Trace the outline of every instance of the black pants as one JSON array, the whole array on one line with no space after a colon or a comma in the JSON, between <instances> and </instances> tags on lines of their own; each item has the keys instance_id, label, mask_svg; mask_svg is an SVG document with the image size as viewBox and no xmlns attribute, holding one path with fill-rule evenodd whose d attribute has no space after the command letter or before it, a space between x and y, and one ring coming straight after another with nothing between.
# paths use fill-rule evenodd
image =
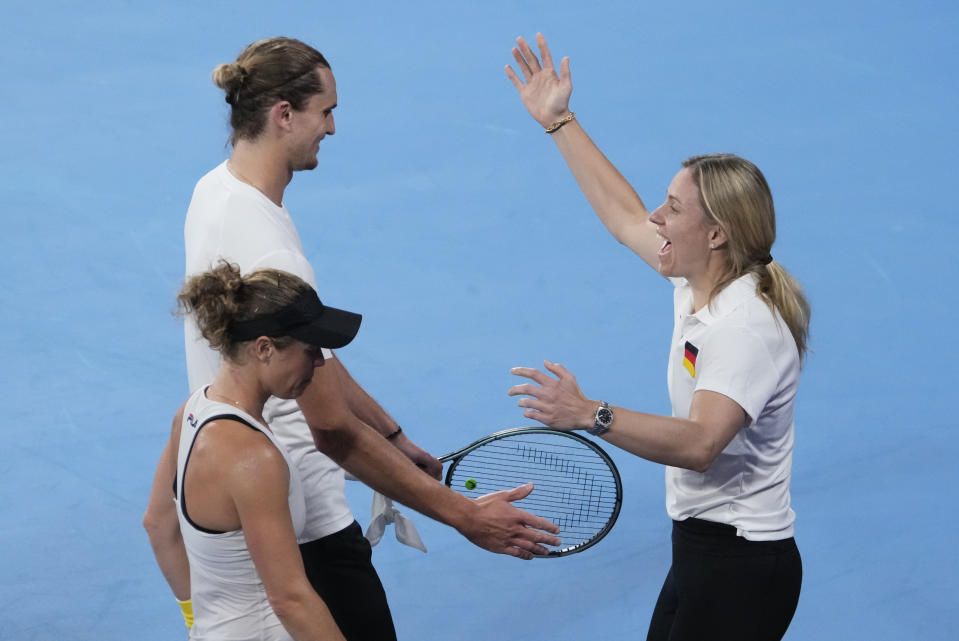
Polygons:
<instances>
[{"instance_id":1,"label":"black pants","mask_svg":"<svg viewBox=\"0 0 959 641\"><path fill-rule=\"evenodd\" d=\"M696 519L673 523L673 561L652 616L647 641L722 641L726 639L740 641L777 641L782 638L791 621L798 602L802 577L801 559L794 539L764 542L749 541L737 536L735 527Z\"/></svg>"},{"instance_id":2,"label":"black pants","mask_svg":"<svg viewBox=\"0 0 959 641\"><path fill-rule=\"evenodd\" d=\"M383 586L371 562L372 550L358 523L354 521L351 525L338 532L300 546L307 576L316 591L324 600L347 641L396 641L396 633Z\"/></svg>"}]
</instances>

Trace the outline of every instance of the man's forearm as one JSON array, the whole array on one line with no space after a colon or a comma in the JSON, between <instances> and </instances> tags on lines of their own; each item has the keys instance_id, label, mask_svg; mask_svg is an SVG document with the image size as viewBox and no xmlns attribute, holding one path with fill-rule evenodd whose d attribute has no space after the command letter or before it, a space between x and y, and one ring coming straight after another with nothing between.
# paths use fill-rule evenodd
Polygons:
<instances>
[{"instance_id":1,"label":"man's forearm","mask_svg":"<svg viewBox=\"0 0 959 641\"><path fill-rule=\"evenodd\" d=\"M459 529L468 517L472 506L469 499L456 493L423 472L372 428L356 418L344 417L338 425L325 428L311 428L317 448L371 488L429 517Z\"/></svg>"},{"instance_id":2,"label":"man's forearm","mask_svg":"<svg viewBox=\"0 0 959 641\"><path fill-rule=\"evenodd\" d=\"M315 370L312 383L297 400L310 428L317 448L371 488L429 517L451 526L462 532L469 527L475 511L473 502L443 485L419 468L389 441L384 438L385 434L371 426L355 413L349 397L358 386L336 359L330 359Z\"/></svg>"},{"instance_id":3,"label":"man's forearm","mask_svg":"<svg viewBox=\"0 0 959 641\"><path fill-rule=\"evenodd\" d=\"M398 425L378 402L369 395L353 378L340 359L335 357L323 366L331 366L335 372L343 398L350 410L355 416L381 434L385 436L394 432Z\"/></svg>"},{"instance_id":4,"label":"man's forearm","mask_svg":"<svg viewBox=\"0 0 959 641\"><path fill-rule=\"evenodd\" d=\"M328 367L328 362L316 369L312 383L297 400L309 426L317 448L375 490L431 518L453 527L469 540L483 549L526 559L548 552L541 544L558 545L559 539L541 531L558 532L557 526L512 506L510 501L523 499L532 489L532 485L499 492L474 500L458 494L422 471L378 432L355 415L342 395L337 369Z\"/></svg>"}]
</instances>

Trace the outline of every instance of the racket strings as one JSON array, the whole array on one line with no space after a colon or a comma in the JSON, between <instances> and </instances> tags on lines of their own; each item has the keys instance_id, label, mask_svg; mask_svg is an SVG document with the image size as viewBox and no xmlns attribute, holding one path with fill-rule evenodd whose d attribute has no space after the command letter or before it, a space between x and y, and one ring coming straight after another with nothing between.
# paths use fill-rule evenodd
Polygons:
<instances>
[{"instance_id":1,"label":"racket strings","mask_svg":"<svg viewBox=\"0 0 959 641\"><path fill-rule=\"evenodd\" d=\"M588 491L590 504L612 506L616 500L616 483L612 480L587 483L585 478L572 484L566 483L566 479L551 477L547 478L531 474L525 474L517 470L509 470L499 473L495 468L467 466L454 472L454 479L461 478L464 482L470 478L477 482L476 491L487 493L504 489L511 489L517 483L533 482L536 487L534 494L546 504L551 499L558 505L568 504L572 501L583 501L582 494ZM480 489L478 477L495 483L492 486L488 484ZM574 494L574 490L580 491ZM521 478L526 480L517 481Z\"/></svg>"},{"instance_id":2,"label":"racket strings","mask_svg":"<svg viewBox=\"0 0 959 641\"><path fill-rule=\"evenodd\" d=\"M467 495L478 496L532 482L537 486L529 497L516 502L517 506L550 520L559 527L564 549L580 546L592 539L605 529L618 508L619 491L617 480L604 459L588 446L564 437L544 441L542 436L522 438L505 438L485 444L464 455L451 471L450 485Z\"/></svg>"},{"instance_id":3,"label":"racket strings","mask_svg":"<svg viewBox=\"0 0 959 641\"><path fill-rule=\"evenodd\" d=\"M477 457L464 461L460 467L478 470L491 470L511 477L522 476L527 476L532 480L540 480L546 483L559 482L569 485L578 485L585 486L591 482L613 482L612 476L607 470L575 468L572 472L566 473L546 469L520 461L510 461L495 457Z\"/></svg>"}]
</instances>

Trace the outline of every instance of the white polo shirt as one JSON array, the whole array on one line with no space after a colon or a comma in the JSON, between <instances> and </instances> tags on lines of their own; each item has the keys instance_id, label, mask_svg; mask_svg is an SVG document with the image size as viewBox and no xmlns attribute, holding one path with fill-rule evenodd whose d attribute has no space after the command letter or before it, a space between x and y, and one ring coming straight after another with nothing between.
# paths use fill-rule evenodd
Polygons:
<instances>
[{"instance_id":1,"label":"white polo shirt","mask_svg":"<svg viewBox=\"0 0 959 641\"><path fill-rule=\"evenodd\" d=\"M773 313L756 291L756 276L747 274L725 287L710 305L692 314L693 294L685 279L674 279L674 327L667 373L673 416L687 418L694 393L700 389L720 393L738 403L748 415L748 425L741 429L704 474L676 467L666 467L666 499L668 515L675 521L693 517L735 526L739 535L749 540L777 540L792 537L795 514L790 506L791 465L794 440L794 402L799 383L800 361L795 341L778 312Z\"/></svg>"},{"instance_id":2,"label":"white polo shirt","mask_svg":"<svg viewBox=\"0 0 959 641\"><path fill-rule=\"evenodd\" d=\"M190 276L208 270L222 257L238 265L244 274L263 268L280 269L294 274L316 288L314 272L304 253L295 225L285 207L278 207L261 192L232 176L225 161L200 179L195 188L185 222L186 274ZM344 472L337 464L316 449L307 423L295 400L283 400L271 396L262 414L273 432L289 454L300 475L306 498L306 523L299 542L311 541L342 530L355 520L344 495ZM215 380L220 362L219 353L209 347L192 317L188 316L185 323L186 358L191 392Z\"/></svg>"}]
</instances>

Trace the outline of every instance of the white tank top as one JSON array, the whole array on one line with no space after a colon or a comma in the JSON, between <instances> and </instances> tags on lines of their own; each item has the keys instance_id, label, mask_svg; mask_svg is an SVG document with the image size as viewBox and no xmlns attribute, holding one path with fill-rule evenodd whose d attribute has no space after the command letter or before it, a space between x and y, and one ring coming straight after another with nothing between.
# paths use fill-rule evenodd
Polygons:
<instances>
[{"instance_id":1,"label":"white tank top","mask_svg":"<svg viewBox=\"0 0 959 641\"><path fill-rule=\"evenodd\" d=\"M272 433L247 413L235 407L207 399L204 386L192 394L184 407L178 451L175 501L181 529L190 565L191 595L195 619L189 638L195 641L208 641L228 639L232 641L290 641L291 637L285 630L269 604L265 589L247 547L243 531L215 532L201 528L191 521L188 515L189 497L184 497L183 481L186 468L195 439L202 427L214 419L228 418L242 423L265 434L284 457L290 470L289 505L295 533L299 536L305 521L305 504L301 482L285 450Z\"/></svg>"}]
</instances>

